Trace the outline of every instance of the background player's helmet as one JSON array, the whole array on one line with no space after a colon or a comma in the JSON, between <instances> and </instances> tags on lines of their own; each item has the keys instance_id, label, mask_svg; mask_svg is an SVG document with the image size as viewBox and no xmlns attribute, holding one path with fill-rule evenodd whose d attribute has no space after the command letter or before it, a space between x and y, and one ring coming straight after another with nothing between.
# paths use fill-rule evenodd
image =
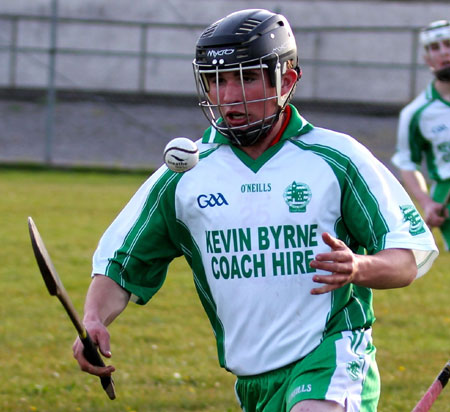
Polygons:
<instances>
[{"instance_id":1,"label":"background player's helmet","mask_svg":"<svg viewBox=\"0 0 450 412\"><path fill-rule=\"evenodd\" d=\"M431 44L439 42L443 40L450 40L450 22L447 20L439 20L431 23L421 31L420 36L420 41L424 48L428 51ZM450 66L434 71L435 77L441 81L450 82Z\"/></svg>"},{"instance_id":2,"label":"background player's helmet","mask_svg":"<svg viewBox=\"0 0 450 412\"><path fill-rule=\"evenodd\" d=\"M426 47L431 43L446 39L450 39L450 22L446 20L439 20L431 23L421 31L420 36L420 40L423 46Z\"/></svg>"},{"instance_id":3,"label":"background player's helmet","mask_svg":"<svg viewBox=\"0 0 450 412\"><path fill-rule=\"evenodd\" d=\"M193 62L194 73L200 105L209 121L218 131L230 139L232 143L245 146L253 144L262 137L266 135L292 96L295 89L295 85L288 95L281 97L281 77L288 67L295 69L300 76L300 70L298 64L296 41L291 28L284 16L260 9L250 9L236 12L229 15L207 27L199 37L196 47L196 56ZM264 100L277 99L278 110L276 114L264 116L262 120L237 127L229 126L221 116L221 108L226 105L221 103L217 92L217 104L212 104L208 96L209 87L206 75L218 77L221 72L238 71L243 85L243 73L249 69L259 69L264 76L269 76L271 85L276 88L277 96L271 97L265 96ZM252 101L247 101L242 86L242 101L246 107Z\"/></svg>"}]
</instances>

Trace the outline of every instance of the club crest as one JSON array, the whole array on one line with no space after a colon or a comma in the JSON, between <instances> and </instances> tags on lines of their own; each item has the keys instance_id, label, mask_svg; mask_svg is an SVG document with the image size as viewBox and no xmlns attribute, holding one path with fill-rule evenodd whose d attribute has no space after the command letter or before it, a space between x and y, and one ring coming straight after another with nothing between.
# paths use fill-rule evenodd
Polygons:
<instances>
[{"instance_id":1,"label":"club crest","mask_svg":"<svg viewBox=\"0 0 450 412\"><path fill-rule=\"evenodd\" d=\"M294 182L287 187L284 192L283 196L286 203L289 207L289 212L294 213L302 213L306 212L306 208L310 201L312 196L310 188L306 183Z\"/></svg>"},{"instance_id":2,"label":"club crest","mask_svg":"<svg viewBox=\"0 0 450 412\"><path fill-rule=\"evenodd\" d=\"M412 205L404 205L399 207L403 214L403 220L410 223L409 231L412 236L416 236L425 232L425 227L424 222L416 208Z\"/></svg>"}]
</instances>

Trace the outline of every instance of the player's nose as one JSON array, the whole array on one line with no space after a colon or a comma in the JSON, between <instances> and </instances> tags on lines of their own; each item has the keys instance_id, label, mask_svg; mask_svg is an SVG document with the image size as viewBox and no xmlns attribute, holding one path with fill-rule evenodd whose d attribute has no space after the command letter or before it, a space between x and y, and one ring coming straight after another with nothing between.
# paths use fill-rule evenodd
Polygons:
<instances>
[{"instance_id":1,"label":"player's nose","mask_svg":"<svg viewBox=\"0 0 450 412\"><path fill-rule=\"evenodd\" d=\"M233 80L226 82L226 83L223 87L223 91L222 95L223 103L233 103L242 102L243 100L243 94L242 87L239 81L235 80Z\"/></svg>"}]
</instances>

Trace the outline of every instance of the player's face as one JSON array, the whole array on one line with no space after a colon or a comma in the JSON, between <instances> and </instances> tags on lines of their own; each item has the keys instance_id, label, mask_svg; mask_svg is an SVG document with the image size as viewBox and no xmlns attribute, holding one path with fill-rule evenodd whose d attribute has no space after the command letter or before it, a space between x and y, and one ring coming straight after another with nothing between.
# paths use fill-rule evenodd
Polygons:
<instances>
[{"instance_id":1,"label":"player's face","mask_svg":"<svg viewBox=\"0 0 450 412\"><path fill-rule=\"evenodd\" d=\"M437 71L446 68L450 67L450 39L446 39L431 43L426 47L426 51L425 60L432 70Z\"/></svg>"},{"instance_id":2,"label":"player's face","mask_svg":"<svg viewBox=\"0 0 450 412\"><path fill-rule=\"evenodd\" d=\"M277 109L276 89L270 85L270 81L267 74L257 69L248 69L242 71L242 79L240 70L219 73L218 76L215 74L208 75L209 91L208 96L212 104L219 105L220 114L230 127L241 127L244 129L249 125L259 121L275 113Z\"/></svg>"}]
</instances>

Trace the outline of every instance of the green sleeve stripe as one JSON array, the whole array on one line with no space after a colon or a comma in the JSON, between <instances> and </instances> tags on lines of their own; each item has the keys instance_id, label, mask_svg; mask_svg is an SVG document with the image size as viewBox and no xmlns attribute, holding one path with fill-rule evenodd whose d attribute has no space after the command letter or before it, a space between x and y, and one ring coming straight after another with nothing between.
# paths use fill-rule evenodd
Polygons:
<instances>
[{"instance_id":1,"label":"green sleeve stripe","mask_svg":"<svg viewBox=\"0 0 450 412\"><path fill-rule=\"evenodd\" d=\"M327 146L315 144L308 144L302 141L292 141L296 145L305 150L309 150L320 157L330 166L338 181L342 191L342 215L336 223L336 233L339 238L344 240L350 247L362 245L373 253L384 248L387 234L389 230L387 222L381 212L378 202L358 168L349 157L338 151ZM333 292L331 309L327 322L326 335L342 330L353 330L371 325L373 321L373 311L369 299L370 291L364 289L366 296L362 296L363 290L352 285L347 286ZM347 213L352 213L351 217Z\"/></svg>"},{"instance_id":2,"label":"green sleeve stripe","mask_svg":"<svg viewBox=\"0 0 450 412\"><path fill-rule=\"evenodd\" d=\"M160 176L158 180L154 183L149 192L143 205L140 213L124 238L121 246L117 248L113 256L110 260L106 268L105 275L111 277L119 283L123 287L128 289L127 283L124 277L124 273L131 258L132 252L144 230L148 225L153 215L156 210L164 191L166 191L172 181L179 177L175 173L168 171ZM120 270L116 273L111 272L114 264L120 264ZM157 194L155 202L151 199L155 196L155 192ZM152 205L148 211L148 209L150 204ZM121 259L120 255L125 257Z\"/></svg>"},{"instance_id":3,"label":"green sleeve stripe","mask_svg":"<svg viewBox=\"0 0 450 412\"><path fill-rule=\"evenodd\" d=\"M389 231L387 223L380 211L378 202L376 198L370 190L365 180L360 173L356 166L349 157L336 150L326 146L316 144L312 145L299 141L292 142L305 150L309 150L321 157L330 165L335 174L344 193L347 186L350 190L350 198L347 198L347 202L351 200L356 202L364 220L365 224L359 224L359 226L368 229L365 234L371 238L372 244L370 250L381 250L384 246L386 233ZM381 242L377 239L377 234L381 236ZM361 197L361 193L364 193L364 202ZM350 226L347 221L346 226ZM355 213L355 209L351 212ZM367 247L370 245L362 245Z\"/></svg>"},{"instance_id":4,"label":"green sleeve stripe","mask_svg":"<svg viewBox=\"0 0 450 412\"><path fill-rule=\"evenodd\" d=\"M419 164L422 162L422 153L426 147L427 147L428 143L422 134L419 127L420 117L422 113L432 102L431 100L425 104L417 109L412 116L409 124L408 135L408 141L411 153L411 159L414 163Z\"/></svg>"},{"instance_id":5,"label":"green sleeve stripe","mask_svg":"<svg viewBox=\"0 0 450 412\"><path fill-rule=\"evenodd\" d=\"M424 137L420 129L419 125L422 113L432 104L437 100L443 101L437 92L432 92L429 101L425 104L421 106L416 110L411 118L408 131L408 142L411 153L411 160L418 165L421 165L423 154L425 154L427 168L429 175L432 180L440 180L438 169L436 165L436 160L430 141Z\"/></svg>"},{"instance_id":6,"label":"green sleeve stripe","mask_svg":"<svg viewBox=\"0 0 450 412\"><path fill-rule=\"evenodd\" d=\"M359 348L363 342L364 337L364 333L359 330L356 330L352 331L352 336L353 334L351 349L356 353L357 353Z\"/></svg>"},{"instance_id":7,"label":"green sleeve stripe","mask_svg":"<svg viewBox=\"0 0 450 412\"><path fill-rule=\"evenodd\" d=\"M360 196L360 194L355 184L347 173L346 168L333 158L326 155L321 156L326 160L328 160L328 163L332 164L344 174L344 177L360 207L365 217L371 233L373 243L376 249L378 248L377 245L378 242L374 230L374 223L372 219L368 209L363 201ZM355 168L356 173L360 179L358 182L362 184L365 188L367 193L371 196L373 202L377 204L377 201L370 191L364 179L360 176L359 171Z\"/></svg>"},{"instance_id":8,"label":"green sleeve stripe","mask_svg":"<svg viewBox=\"0 0 450 412\"><path fill-rule=\"evenodd\" d=\"M359 306L361 310L361 312L363 319L363 323L366 324L367 320L366 311L365 313L364 307L361 301L355 293L354 289L352 287L352 296L355 301L356 301Z\"/></svg>"},{"instance_id":9,"label":"green sleeve stripe","mask_svg":"<svg viewBox=\"0 0 450 412\"><path fill-rule=\"evenodd\" d=\"M127 270L127 265L130 259L131 254L140 237L148 225L154 213L159 205L162 196L169 186L172 181L178 177L177 175L169 172L163 174L160 180L152 187L139 217L125 238L124 245L127 243L128 239L133 238L127 251L127 255L123 262L121 271L119 274L122 279L123 273ZM164 181L162 188L158 189L156 200L152 204L150 210L146 213L147 206L155 190L155 189L162 180ZM164 179L169 175L169 178Z\"/></svg>"},{"instance_id":10,"label":"green sleeve stripe","mask_svg":"<svg viewBox=\"0 0 450 412\"><path fill-rule=\"evenodd\" d=\"M352 322L351 322L349 313L348 308L344 308L343 313L344 311L345 320L347 325L347 329L350 330L352 330Z\"/></svg>"},{"instance_id":11,"label":"green sleeve stripe","mask_svg":"<svg viewBox=\"0 0 450 412\"><path fill-rule=\"evenodd\" d=\"M211 292L207 279L206 273L202 262L200 249L194 239L190 234L188 227L182 222L178 220L177 223L179 224L181 231L185 233L186 244L181 245L182 251L193 271L194 283L201 302L215 334L219 363L222 367L226 368L225 351L224 343L225 341L225 329L217 313L217 307Z\"/></svg>"}]
</instances>

